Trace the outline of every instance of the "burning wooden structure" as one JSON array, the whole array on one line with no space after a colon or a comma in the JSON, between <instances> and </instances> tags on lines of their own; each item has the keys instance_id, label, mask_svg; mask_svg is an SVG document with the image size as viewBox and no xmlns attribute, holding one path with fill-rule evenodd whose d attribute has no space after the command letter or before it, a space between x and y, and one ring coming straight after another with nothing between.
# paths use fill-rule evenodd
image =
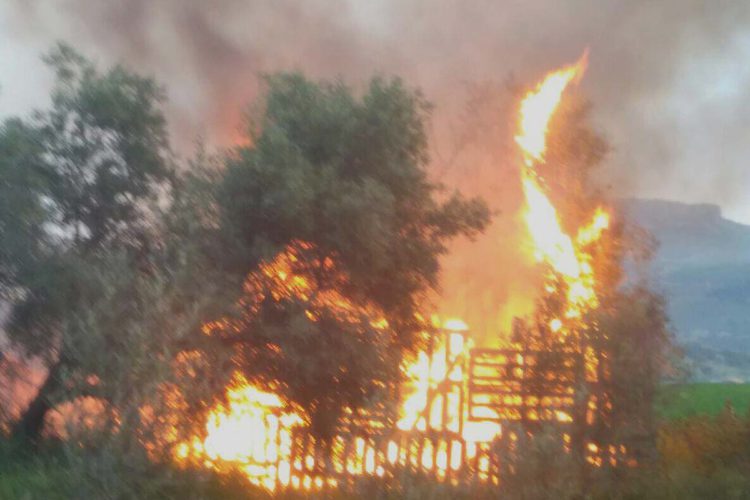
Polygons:
<instances>
[{"instance_id":1,"label":"burning wooden structure","mask_svg":"<svg viewBox=\"0 0 750 500\"><path fill-rule=\"evenodd\" d=\"M409 382L394 390L402 395L395 420L383 408L348 414L340 424L337 434L326 442L316 441L297 415L286 413L277 397L240 383L229 389L230 408L218 409L209 417L207 439L183 448L184 454L197 453L209 467L228 461L245 471L250 481L273 490L285 487L311 489L339 486L365 476L394 478L403 473L420 473L451 484L474 482L499 484L511 470L520 445L542 429L556 435L562 452L577 453L593 466L617 465L627 453L623 446L595 441L586 429L605 423L612 408L604 388L607 375L607 353L583 339L583 315L599 306L591 248L609 226L609 214L599 207L589 223L572 236L565 232L536 167L543 163L548 122L568 84L579 78L585 68L585 56L578 63L551 73L522 100L518 142L523 158L521 181L526 204L522 213L536 257L547 273L544 292L557 300L557 307L531 327L518 322L509 342L494 348L474 346L462 321L454 320L437 325L429 335L428 347L403 369ZM271 265L265 277L276 283L275 294L306 293L309 283ZM346 300L333 296L333 302L349 310Z\"/></svg>"},{"instance_id":2,"label":"burning wooden structure","mask_svg":"<svg viewBox=\"0 0 750 500\"><path fill-rule=\"evenodd\" d=\"M478 482L499 484L512 467L520 431L532 436L535 429L553 430L559 435L560 450L570 449L572 428L576 424L591 425L599 418L606 418L606 410L589 404L582 423L576 421L574 378L573 373L576 363L587 362L583 353L563 349L555 353L556 365L540 369L549 353L512 344L499 348L474 348L463 325L449 321L445 327L434 329L427 348L413 365L397 421L389 420L384 413L373 411L349 415L341 423L338 434L328 442L316 441L297 416L284 413L279 400L261 391L238 388L238 392L230 393L230 408L226 414L217 413L209 423L209 435L201 446L210 463L232 462L246 473L251 481L272 490L287 488L316 489L346 485L365 477L397 478L401 474L420 474L453 484ZM593 465L616 464L626 450L590 442L586 457ZM241 410L231 408L232 398Z\"/></svg>"}]
</instances>

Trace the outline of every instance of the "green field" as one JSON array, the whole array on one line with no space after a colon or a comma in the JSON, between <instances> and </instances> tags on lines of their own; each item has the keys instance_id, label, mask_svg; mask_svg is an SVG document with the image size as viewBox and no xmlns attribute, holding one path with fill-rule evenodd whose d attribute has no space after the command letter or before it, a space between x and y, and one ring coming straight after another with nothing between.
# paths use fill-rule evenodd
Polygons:
<instances>
[{"instance_id":1,"label":"green field","mask_svg":"<svg viewBox=\"0 0 750 500\"><path fill-rule=\"evenodd\" d=\"M663 390L661 400L657 406L657 410L661 416L667 419L676 419L699 414L709 414L714 415L720 412L728 400L738 414L746 414L750 406L750 384L720 383L695 383L666 386Z\"/></svg>"}]
</instances>

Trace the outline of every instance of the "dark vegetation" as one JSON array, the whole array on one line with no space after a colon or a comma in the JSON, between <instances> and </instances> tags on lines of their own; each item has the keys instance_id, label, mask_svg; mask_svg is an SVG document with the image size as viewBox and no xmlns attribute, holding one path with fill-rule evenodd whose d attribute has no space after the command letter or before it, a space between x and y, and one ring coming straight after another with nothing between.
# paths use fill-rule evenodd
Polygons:
<instances>
[{"instance_id":1,"label":"dark vegetation","mask_svg":"<svg viewBox=\"0 0 750 500\"><path fill-rule=\"evenodd\" d=\"M246 130L248 144L214 156L201 152L181 166L169 149L162 107L165 92L151 80L118 66L102 72L68 46L60 45L46 58L57 77L51 109L38 111L31 119L9 119L0 130L3 201L1 267L3 298L13 306L6 328L15 353L41 358L48 371L37 396L10 427L10 438L23 449L45 448L44 425L53 408L93 400L102 407L96 426L68 436L63 447L87 451L91 471L80 475L101 484L98 496L109 497L140 475L148 476L152 463L168 463L178 442L202 432L203 417L235 374L278 393L307 420L313 433L328 438L343 408L356 409L375 404L390 412L391 387L400 380L400 360L418 346L424 325L423 298L437 286L439 260L452 236L473 236L485 226L489 215L484 202L459 196L428 180L425 125L430 108L421 96L396 80L374 79L360 96L342 83L313 83L297 73L268 76L265 100L249 113ZM248 297L258 266L290 251L295 254L294 272L308 280L312 291L307 298L274 294L262 289ZM341 315L335 305L346 301L358 314ZM96 462L110 463L110 476L97 471ZM319 300L336 292L341 301Z\"/></svg>"},{"instance_id":2,"label":"dark vegetation","mask_svg":"<svg viewBox=\"0 0 750 500\"><path fill-rule=\"evenodd\" d=\"M67 46L58 46L47 59L58 78L51 106L28 119L12 118L0 127L0 285L4 300L13 306L6 329L14 352L42 360L48 371L39 393L7 430L0 447L0 498L261 498L268 495L237 474L219 474L191 464L174 465L174 448L188 436L201 436L205 416L235 374L277 393L303 417L316 437L329 439L344 408L392 408L400 361L420 345L427 296L437 288L440 258L452 237L478 235L490 217L484 202L448 192L428 178L426 125L430 108L421 95L397 80L375 79L359 94L342 83L315 83L296 73L268 76L266 96L247 113L246 144L213 156L200 149L190 161L180 162L170 150L162 108L165 92L154 82L119 66L103 72ZM579 454L553 454L543 431L516 457L516 472L500 487L477 486L451 487L415 475L394 481L364 480L352 491L325 492L335 498L706 498L741 498L749 493L750 421L727 406L717 415L665 421L654 412L658 389L672 354L662 301L645 287L621 288L621 259L640 250L619 226L597 252L602 304L580 335L610 354L608 388L615 412L590 435L627 444L638 460L638 467L584 468ZM573 179L567 192L557 192L577 225L598 198L587 191L584 180L606 152L606 145L586 125L584 107L566 114L572 125L554 137L549 160L566 165L557 175ZM272 285L256 280L263 265L293 254L294 273L305 278L311 292L305 297L272 293ZM66 427L53 436L45 426L54 408L94 401L100 409L94 424ZM541 320L556 307L553 300L540 309ZM340 303L346 303L358 314L341 314Z\"/></svg>"},{"instance_id":3,"label":"dark vegetation","mask_svg":"<svg viewBox=\"0 0 750 500\"><path fill-rule=\"evenodd\" d=\"M659 411L675 417L661 421L658 442L660 459L656 466L625 471L617 476L602 473L589 498L668 498L672 499L733 498L746 498L750 487L747 476L750 460L750 413L737 413L731 406L702 406L704 413L683 414L683 404L674 399L674 387L664 390L665 405ZM62 499L79 498L208 498L234 499L267 498L269 494L252 486L240 475L213 474L204 470L178 470L154 467L150 474L142 476L126 490L118 489L116 496L100 488L95 477L82 464L88 463L88 458L51 445L38 452L15 449L9 441L0 446L0 498ZM327 492L324 498L352 498L371 497L380 489L383 498L498 498L498 493L479 488L461 489L437 485L424 478L412 477L400 484L380 484L376 481L364 484L359 492ZM521 491L507 491L501 498L547 498L552 495L568 498L575 497L575 492L568 490L567 476L560 471L566 464L548 460L538 461L531 455L525 469L532 477L526 485L520 482L515 486ZM712 387L717 399L732 400L742 387L747 394L747 386ZM552 485L557 489L534 491L534 474L543 474L546 486ZM713 384L701 384L696 391L705 393ZM683 395L693 393L693 387L687 386L679 390ZM290 493L281 498L298 498ZM111 464L101 464L104 469Z\"/></svg>"}]
</instances>

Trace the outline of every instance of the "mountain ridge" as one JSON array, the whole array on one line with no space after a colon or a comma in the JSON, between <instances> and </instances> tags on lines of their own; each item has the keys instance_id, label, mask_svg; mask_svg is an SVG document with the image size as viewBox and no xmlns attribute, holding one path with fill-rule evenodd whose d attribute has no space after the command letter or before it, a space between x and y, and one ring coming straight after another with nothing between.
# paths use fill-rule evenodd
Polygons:
<instances>
[{"instance_id":1,"label":"mountain ridge","mask_svg":"<svg viewBox=\"0 0 750 500\"><path fill-rule=\"evenodd\" d=\"M620 205L628 220L651 233L659 243L649 267L649 275L658 290L666 296L669 316L678 342L684 349L692 369L691 377L700 380L750 380L750 226L723 218L719 206L710 204L690 204L665 200L629 198L621 200Z\"/></svg>"}]
</instances>

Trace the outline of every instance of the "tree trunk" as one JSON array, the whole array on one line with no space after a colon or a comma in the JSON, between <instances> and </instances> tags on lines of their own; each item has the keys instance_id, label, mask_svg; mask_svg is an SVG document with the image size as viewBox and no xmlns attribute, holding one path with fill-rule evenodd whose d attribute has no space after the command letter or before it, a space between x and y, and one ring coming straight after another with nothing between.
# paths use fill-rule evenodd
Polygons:
<instances>
[{"instance_id":1,"label":"tree trunk","mask_svg":"<svg viewBox=\"0 0 750 500\"><path fill-rule=\"evenodd\" d=\"M61 361L56 361L49 370L46 378L35 397L15 425L12 432L13 436L24 440L37 441L43 429L46 415L52 407L50 397L56 392L60 385L59 373L61 366Z\"/></svg>"}]
</instances>

